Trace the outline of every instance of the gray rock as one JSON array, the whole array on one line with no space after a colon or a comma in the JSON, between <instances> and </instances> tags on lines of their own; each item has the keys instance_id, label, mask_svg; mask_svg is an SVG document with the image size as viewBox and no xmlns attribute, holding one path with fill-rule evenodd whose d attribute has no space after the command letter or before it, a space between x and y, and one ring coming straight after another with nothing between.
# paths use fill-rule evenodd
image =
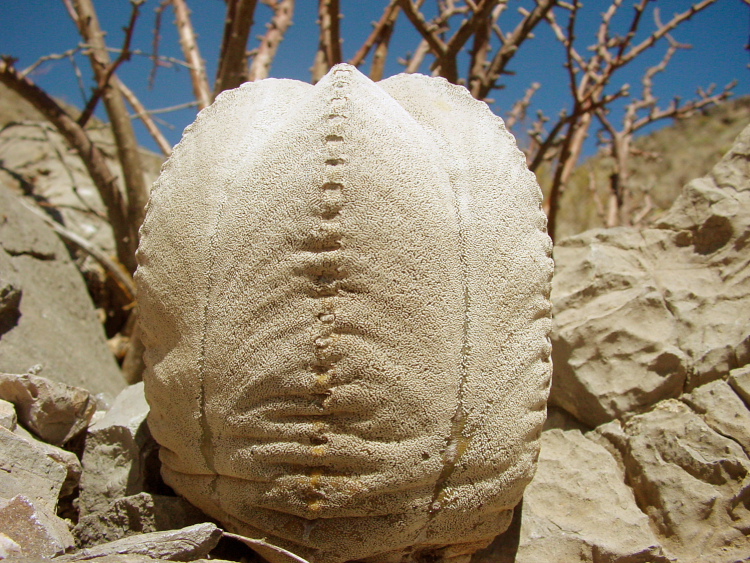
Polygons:
<instances>
[{"instance_id":1,"label":"gray rock","mask_svg":"<svg viewBox=\"0 0 750 563\"><path fill-rule=\"evenodd\" d=\"M18 436L32 444L35 448L44 453L50 458L64 467L66 471L66 476L60 490L59 497L62 498L71 495L75 491L79 484L82 473L82 466L80 461L76 455L71 452L39 440L21 426L18 426L14 432Z\"/></svg>"},{"instance_id":2,"label":"gray rock","mask_svg":"<svg viewBox=\"0 0 750 563\"><path fill-rule=\"evenodd\" d=\"M0 533L0 559L6 559L10 557L17 557L22 555L22 551L20 545L3 533Z\"/></svg>"},{"instance_id":3,"label":"gray rock","mask_svg":"<svg viewBox=\"0 0 750 563\"><path fill-rule=\"evenodd\" d=\"M0 508L0 531L19 545L23 556L47 558L53 557L63 554L75 544L66 522L55 515L54 511L41 505L22 495L18 495Z\"/></svg>"},{"instance_id":4,"label":"gray rock","mask_svg":"<svg viewBox=\"0 0 750 563\"><path fill-rule=\"evenodd\" d=\"M4 220L0 225L0 266L3 272L10 272L14 279L14 287L21 289L20 314L13 325L0 338L0 372L25 373L31 365L43 364L45 375L66 383L88 389L95 393L108 393L114 397L126 384L106 342L102 328L81 275L70 259L66 248L51 229L38 217L20 203L20 198L0 184L0 207L4 213Z\"/></svg>"},{"instance_id":5,"label":"gray rock","mask_svg":"<svg viewBox=\"0 0 750 563\"><path fill-rule=\"evenodd\" d=\"M697 388L682 398L694 411L701 415L704 420L714 431L735 441L742 447L746 454L750 456L750 413L742 400L727 382L719 380Z\"/></svg>"},{"instance_id":6,"label":"gray rock","mask_svg":"<svg viewBox=\"0 0 750 563\"><path fill-rule=\"evenodd\" d=\"M20 306L22 294L20 284L16 278L15 268L13 268L11 257L0 247L0 337L17 325L21 312Z\"/></svg>"},{"instance_id":7,"label":"gray rock","mask_svg":"<svg viewBox=\"0 0 750 563\"><path fill-rule=\"evenodd\" d=\"M93 396L84 389L30 374L19 375L0 373L0 398L14 403L20 423L41 439L53 445L62 445L87 427L96 409L96 402Z\"/></svg>"},{"instance_id":8,"label":"gray rock","mask_svg":"<svg viewBox=\"0 0 750 563\"><path fill-rule=\"evenodd\" d=\"M18 495L23 495L29 498L37 505L53 513L57 504L61 488L67 477L67 470L62 464L52 459L40 448L4 428L0 427L0 497L9 499Z\"/></svg>"},{"instance_id":9,"label":"gray rock","mask_svg":"<svg viewBox=\"0 0 750 563\"><path fill-rule=\"evenodd\" d=\"M621 452L628 479L633 488L638 504L650 518L652 527L664 548L681 563L726 563L740 560L750 552L750 511L748 507L748 479L750 475L750 461L736 442L717 433L686 405L675 399L660 402L651 412L631 417L622 427L622 432L601 431Z\"/></svg>"},{"instance_id":10,"label":"gray rock","mask_svg":"<svg viewBox=\"0 0 750 563\"><path fill-rule=\"evenodd\" d=\"M746 405L750 406L750 365L748 365L731 371L728 380L728 382L737 394L742 398Z\"/></svg>"},{"instance_id":11,"label":"gray rock","mask_svg":"<svg viewBox=\"0 0 750 563\"><path fill-rule=\"evenodd\" d=\"M127 388L118 395L109 411L100 419L89 427L85 448L82 460L84 470L81 482L81 493L79 499L79 509L82 517L97 512L105 511L113 500L139 493L147 489L147 483L159 469L149 464L157 458L158 447L151 436L146 423L149 407L145 400L143 392L143 383L139 383Z\"/></svg>"},{"instance_id":12,"label":"gray rock","mask_svg":"<svg viewBox=\"0 0 750 563\"><path fill-rule=\"evenodd\" d=\"M57 561L64 562L79 561L97 559L107 556L127 554L132 555L142 555L157 559L164 559L172 561L191 561L205 557L216 546L222 535L222 530L212 523L202 523L178 530L174 530L135 535L59 557Z\"/></svg>"},{"instance_id":13,"label":"gray rock","mask_svg":"<svg viewBox=\"0 0 750 563\"><path fill-rule=\"evenodd\" d=\"M710 176L690 182L656 229L622 228L590 231L560 242L555 249L556 272L552 293L555 323L552 337L554 373L550 401L592 427L634 411L642 411L663 399L679 397L683 392L723 377L746 361L749 331L746 323L736 321L750 317L750 269L746 268L747 242L750 238L750 180L746 175L750 156L750 127L741 134L732 150L715 166Z\"/></svg>"},{"instance_id":14,"label":"gray rock","mask_svg":"<svg viewBox=\"0 0 750 563\"><path fill-rule=\"evenodd\" d=\"M140 493L135 495L118 499L112 502L105 511L99 512L82 517L74 529L76 544L80 547L87 547L120 539L131 535L176 529L207 521L209 518L182 498Z\"/></svg>"},{"instance_id":15,"label":"gray rock","mask_svg":"<svg viewBox=\"0 0 750 563\"><path fill-rule=\"evenodd\" d=\"M8 401L0 399L0 426L4 427L12 432L15 431L17 424L17 414L14 405Z\"/></svg>"},{"instance_id":16,"label":"gray rock","mask_svg":"<svg viewBox=\"0 0 750 563\"><path fill-rule=\"evenodd\" d=\"M609 452L601 446L585 437L577 430L564 431L555 429L542 433L542 444L536 476L526 490L523 503L520 539L515 563L565 562L584 561L588 562L611 561L621 563L665 563L669 561L650 528L647 516L638 508L632 491L625 483L623 471Z\"/></svg>"}]
</instances>

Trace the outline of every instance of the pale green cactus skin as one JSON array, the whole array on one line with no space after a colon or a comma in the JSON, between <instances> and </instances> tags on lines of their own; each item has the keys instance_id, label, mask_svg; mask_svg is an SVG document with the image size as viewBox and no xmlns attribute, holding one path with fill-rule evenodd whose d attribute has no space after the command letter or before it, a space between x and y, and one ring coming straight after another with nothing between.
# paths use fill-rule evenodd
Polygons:
<instances>
[{"instance_id":1,"label":"pale green cactus skin","mask_svg":"<svg viewBox=\"0 0 750 563\"><path fill-rule=\"evenodd\" d=\"M461 87L420 75L400 75L375 84L349 65L338 65L315 86L289 80L262 80L224 93L189 126L153 189L138 253L139 306L146 350L146 392L151 408L149 426L161 447L162 473L167 484L232 531L276 544L316 563L465 559L504 530L534 470L550 381L550 283L553 267L539 187L502 121Z\"/></svg>"}]
</instances>

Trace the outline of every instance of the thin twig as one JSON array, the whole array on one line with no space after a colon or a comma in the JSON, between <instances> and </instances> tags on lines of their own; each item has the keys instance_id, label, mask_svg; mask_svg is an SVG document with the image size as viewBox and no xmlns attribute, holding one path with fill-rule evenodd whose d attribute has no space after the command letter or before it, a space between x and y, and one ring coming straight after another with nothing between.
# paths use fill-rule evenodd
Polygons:
<instances>
[{"instance_id":1,"label":"thin twig","mask_svg":"<svg viewBox=\"0 0 750 563\"><path fill-rule=\"evenodd\" d=\"M151 118L148 112L134 93L120 80L118 85L122 93L130 105L136 113L137 117L143 122L152 137L159 147L161 151L165 156L170 157L172 148L171 145L162 134L158 127Z\"/></svg>"},{"instance_id":2,"label":"thin twig","mask_svg":"<svg viewBox=\"0 0 750 563\"><path fill-rule=\"evenodd\" d=\"M175 15L176 23L180 39L180 44L186 60L190 67L190 73L195 97L201 110L211 104L211 95L204 61L201 56L190 17L190 11L185 0L171 0Z\"/></svg>"},{"instance_id":3,"label":"thin twig","mask_svg":"<svg viewBox=\"0 0 750 563\"><path fill-rule=\"evenodd\" d=\"M295 0L277 0L271 4L274 14L267 28L266 34L262 38L249 70L248 81L254 81L269 77L272 63L289 27L293 24L292 20L295 7Z\"/></svg>"},{"instance_id":4,"label":"thin twig","mask_svg":"<svg viewBox=\"0 0 750 563\"><path fill-rule=\"evenodd\" d=\"M67 229L36 208L22 201L22 204L30 211L43 220L57 233L66 240L74 244L101 264L117 283L118 287L122 290L127 301L134 301L136 292L135 284L132 277L122 264L111 258L101 249L96 246L86 239Z\"/></svg>"},{"instance_id":5,"label":"thin twig","mask_svg":"<svg viewBox=\"0 0 750 563\"><path fill-rule=\"evenodd\" d=\"M390 0L381 17L366 40L354 56L348 63L355 66L360 66L365 60L373 46L382 42L384 36L389 33L389 28L391 31L401 7L398 4L398 0Z\"/></svg>"},{"instance_id":6,"label":"thin twig","mask_svg":"<svg viewBox=\"0 0 750 563\"><path fill-rule=\"evenodd\" d=\"M130 50L130 45L141 5L146 0L131 0L132 9L129 23L125 29L125 35L124 44L119 55L116 60L108 65L104 72L99 75L97 87L81 113L78 119L79 124L84 127L94 112L106 88L110 87L110 82L117 68L124 62L130 59L131 55Z\"/></svg>"}]
</instances>

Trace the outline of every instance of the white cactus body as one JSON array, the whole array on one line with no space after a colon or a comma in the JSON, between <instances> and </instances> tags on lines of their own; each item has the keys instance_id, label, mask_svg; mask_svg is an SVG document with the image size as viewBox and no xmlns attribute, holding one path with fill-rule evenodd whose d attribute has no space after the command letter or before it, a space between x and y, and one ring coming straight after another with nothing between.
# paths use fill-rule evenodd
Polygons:
<instances>
[{"instance_id":1,"label":"white cactus body","mask_svg":"<svg viewBox=\"0 0 750 563\"><path fill-rule=\"evenodd\" d=\"M263 80L225 93L188 128L153 189L138 254L139 305L146 349L146 393L152 408L148 424L160 445L165 482L230 530L276 544L316 563L337 563L361 558L375 563L417 559L426 554L447 559L476 551L507 527L513 509L533 473L549 384L549 285L552 267L539 187L502 121L460 87L419 75L402 75L374 84L349 65L339 65L315 86L288 80Z\"/></svg>"}]
</instances>

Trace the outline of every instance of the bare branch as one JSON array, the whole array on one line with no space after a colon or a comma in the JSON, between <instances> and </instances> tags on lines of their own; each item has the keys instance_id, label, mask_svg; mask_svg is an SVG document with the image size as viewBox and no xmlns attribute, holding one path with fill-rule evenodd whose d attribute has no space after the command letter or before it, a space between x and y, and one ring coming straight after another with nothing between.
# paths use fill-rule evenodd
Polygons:
<instances>
[{"instance_id":1,"label":"bare branch","mask_svg":"<svg viewBox=\"0 0 750 563\"><path fill-rule=\"evenodd\" d=\"M535 82L527 89L522 99L517 101L513 106L505 122L506 127L510 130L519 122L525 119L528 108L534 95L540 88L542 84Z\"/></svg>"},{"instance_id":2,"label":"bare branch","mask_svg":"<svg viewBox=\"0 0 750 563\"><path fill-rule=\"evenodd\" d=\"M72 0L77 17L76 23L83 38L91 47L89 55L94 74L100 87L104 85L102 96L110 121L117 148L118 158L122 167L127 196L127 225L130 231L125 241L131 252L127 258L117 254L125 266L132 272L135 268L134 253L138 243L138 229L143 221L148 195L137 140L119 86L119 81L116 76L107 51L103 33L91 0ZM131 19L131 24L126 32L126 36L131 35L138 7L144 0L130 0L134 7L134 15ZM126 48L122 51L127 51L130 40L126 38Z\"/></svg>"},{"instance_id":3,"label":"bare branch","mask_svg":"<svg viewBox=\"0 0 750 563\"><path fill-rule=\"evenodd\" d=\"M134 266L134 248L130 239L130 229L127 218L126 204L117 184L117 179L111 171L102 152L92 143L85 130L43 90L26 77L22 77L13 67L9 60L5 59L0 62L0 81L20 95L30 103L52 123L73 149L77 152L99 192L106 207L109 221L114 233L119 260L131 271Z\"/></svg>"},{"instance_id":4,"label":"bare branch","mask_svg":"<svg viewBox=\"0 0 750 563\"><path fill-rule=\"evenodd\" d=\"M171 145L162 134L158 127L151 118L148 112L134 93L121 81L119 81L119 87L122 93L139 118L144 124L154 140L157 144L162 152L166 157L170 156L172 150Z\"/></svg>"},{"instance_id":5,"label":"bare branch","mask_svg":"<svg viewBox=\"0 0 750 563\"><path fill-rule=\"evenodd\" d=\"M633 46L628 52L622 55L620 65L625 64L633 59L652 46L659 40L682 23L690 19L695 15L717 1L718 0L703 0L693 5L686 11L675 15L671 20L659 28L648 37L638 44Z\"/></svg>"},{"instance_id":6,"label":"bare branch","mask_svg":"<svg viewBox=\"0 0 750 563\"><path fill-rule=\"evenodd\" d=\"M534 28L547 17L552 7L556 4L556 0L538 0L535 8L523 18L510 35L506 37L502 47L498 50L488 68L472 88L472 95L478 99L485 99L495 86L497 81L506 70L507 65L524 41L529 38Z\"/></svg>"},{"instance_id":7,"label":"bare branch","mask_svg":"<svg viewBox=\"0 0 750 563\"><path fill-rule=\"evenodd\" d=\"M250 67L248 79L252 81L260 80L269 76L271 65L276 55L279 45L283 40L288 29L291 25L295 7L295 0L281 0L273 2L272 6L274 13L265 35L262 39L256 54Z\"/></svg>"},{"instance_id":8,"label":"bare branch","mask_svg":"<svg viewBox=\"0 0 750 563\"><path fill-rule=\"evenodd\" d=\"M96 246L86 239L69 230L33 206L28 204L22 200L22 204L30 211L40 218L64 239L78 247L89 255L102 265L107 272L111 275L122 292L126 302L130 302L134 301L136 292L135 285L132 277L122 264L111 258L101 249Z\"/></svg>"},{"instance_id":9,"label":"bare branch","mask_svg":"<svg viewBox=\"0 0 750 563\"><path fill-rule=\"evenodd\" d=\"M224 32L218 67L218 72L214 90L214 98L222 91L238 87L247 80L248 69L246 51L250 31L254 22L254 16L257 0L227 0L227 8Z\"/></svg>"},{"instance_id":10,"label":"bare branch","mask_svg":"<svg viewBox=\"0 0 750 563\"><path fill-rule=\"evenodd\" d=\"M179 34L181 47L186 60L189 65L194 94L197 101L199 110L206 108L211 102L211 95L204 61L201 56L190 17L191 12L184 0L171 0L175 14L176 24Z\"/></svg>"},{"instance_id":11,"label":"bare branch","mask_svg":"<svg viewBox=\"0 0 750 563\"><path fill-rule=\"evenodd\" d=\"M418 7L412 0L399 0L399 3L405 14L416 29L427 43L431 51L439 57L443 56L447 50L447 46L438 35L437 30L437 26L428 24Z\"/></svg>"},{"instance_id":12,"label":"bare branch","mask_svg":"<svg viewBox=\"0 0 750 563\"><path fill-rule=\"evenodd\" d=\"M320 33L319 46L312 69L312 81L315 83L321 79L328 71L334 65L342 62L341 42L339 21L341 16L340 15L339 0L319 0L319 22Z\"/></svg>"},{"instance_id":13,"label":"bare branch","mask_svg":"<svg viewBox=\"0 0 750 563\"><path fill-rule=\"evenodd\" d=\"M401 6L398 5L398 0L390 0L390 1L379 21L374 27L372 32L349 63L355 66L360 66L364 61L374 45L382 43L386 35L390 36Z\"/></svg>"},{"instance_id":14,"label":"bare branch","mask_svg":"<svg viewBox=\"0 0 750 563\"><path fill-rule=\"evenodd\" d=\"M49 61L60 60L64 58L69 58L77 53L82 49L79 46L58 54L51 54L41 57L31 65L19 73L20 76L24 77L28 75L38 68L42 64Z\"/></svg>"},{"instance_id":15,"label":"bare branch","mask_svg":"<svg viewBox=\"0 0 750 563\"><path fill-rule=\"evenodd\" d=\"M130 50L130 45L138 16L140 5L146 0L131 0L132 9L129 23L125 30L125 35L124 44L117 59L112 63L107 62L106 66L97 75L98 84L92 96L81 113L78 119L79 124L84 127L93 114L98 103L104 93L105 89L110 88L110 81L118 67L124 62L130 59L131 55ZM91 32L94 26L98 27L98 20L95 24L79 24L82 35L84 31ZM104 39L100 29L98 39L103 43ZM91 13L93 13L93 4L91 4ZM88 36L84 36L88 42ZM95 50L97 45L92 46Z\"/></svg>"}]
</instances>

